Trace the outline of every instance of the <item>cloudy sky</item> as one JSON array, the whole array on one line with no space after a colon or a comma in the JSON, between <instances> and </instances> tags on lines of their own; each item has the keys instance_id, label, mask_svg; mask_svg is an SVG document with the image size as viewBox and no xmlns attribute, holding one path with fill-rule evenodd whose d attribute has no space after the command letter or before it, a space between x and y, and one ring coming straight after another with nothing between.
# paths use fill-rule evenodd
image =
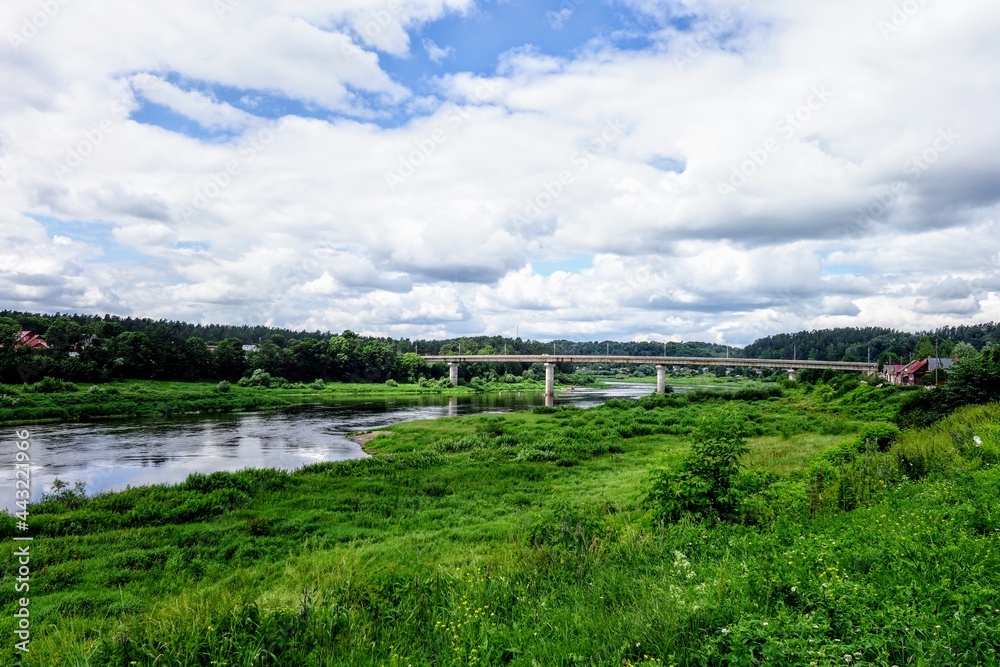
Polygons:
<instances>
[{"instance_id":1,"label":"cloudy sky","mask_svg":"<svg viewBox=\"0 0 1000 667\"><path fill-rule=\"evenodd\" d=\"M4 0L0 13L0 309L79 312L425 337L486 333L573 339L701 340L745 344L762 335L806 328L879 325L911 330L1000 319L1000 5L979 0L544 0L175 0L150 4L109 0Z\"/></svg>"}]
</instances>

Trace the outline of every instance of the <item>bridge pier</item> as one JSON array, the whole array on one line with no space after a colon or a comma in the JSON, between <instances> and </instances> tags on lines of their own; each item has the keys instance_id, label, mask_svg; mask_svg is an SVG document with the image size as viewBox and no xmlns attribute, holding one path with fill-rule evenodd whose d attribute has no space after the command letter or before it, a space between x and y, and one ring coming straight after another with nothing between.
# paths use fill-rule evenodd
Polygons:
<instances>
[{"instance_id":1,"label":"bridge pier","mask_svg":"<svg viewBox=\"0 0 1000 667\"><path fill-rule=\"evenodd\" d=\"M666 365L657 365L656 368L657 376L656 393L662 395L666 393Z\"/></svg>"},{"instance_id":2,"label":"bridge pier","mask_svg":"<svg viewBox=\"0 0 1000 667\"><path fill-rule=\"evenodd\" d=\"M459 362L449 362L449 371L450 381L453 386L458 386L459 382Z\"/></svg>"},{"instance_id":3,"label":"bridge pier","mask_svg":"<svg viewBox=\"0 0 1000 667\"><path fill-rule=\"evenodd\" d=\"M545 362L545 397L554 397L554 390L555 372L556 364L551 362Z\"/></svg>"},{"instance_id":4,"label":"bridge pier","mask_svg":"<svg viewBox=\"0 0 1000 667\"><path fill-rule=\"evenodd\" d=\"M797 381L797 373L796 369L789 369L788 372L788 379L791 381Z\"/></svg>"}]
</instances>

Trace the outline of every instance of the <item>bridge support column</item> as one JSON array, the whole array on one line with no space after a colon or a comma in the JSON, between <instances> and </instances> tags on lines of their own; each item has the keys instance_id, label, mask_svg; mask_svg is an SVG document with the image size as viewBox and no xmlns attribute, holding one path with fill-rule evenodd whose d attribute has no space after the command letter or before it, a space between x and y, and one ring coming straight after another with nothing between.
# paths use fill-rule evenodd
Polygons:
<instances>
[{"instance_id":1,"label":"bridge support column","mask_svg":"<svg viewBox=\"0 0 1000 667\"><path fill-rule=\"evenodd\" d=\"M797 381L797 373L796 369L789 369L788 372L788 379L791 381Z\"/></svg>"},{"instance_id":2,"label":"bridge support column","mask_svg":"<svg viewBox=\"0 0 1000 667\"><path fill-rule=\"evenodd\" d=\"M662 395L666 393L666 365L656 365L657 378L656 393Z\"/></svg>"},{"instance_id":3,"label":"bridge support column","mask_svg":"<svg viewBox=\"0 0 1000 667\"><path fill-rule=\"evenodd\" d=\"M449 371L450 381L453 386L458 386L459 382L459 362L449 362Z\"/></svg>"},{"instance_id":4,"label":"bridge support column","mask_svg":"<svg viewBox=\"0 0 1000 667\"><path fill-rule=\"evenodd\" d=\"M554 397L554 392L555 370L556 364L548 361L545 365L545 396L550 397Z\"/></svg>"}]
</instances>

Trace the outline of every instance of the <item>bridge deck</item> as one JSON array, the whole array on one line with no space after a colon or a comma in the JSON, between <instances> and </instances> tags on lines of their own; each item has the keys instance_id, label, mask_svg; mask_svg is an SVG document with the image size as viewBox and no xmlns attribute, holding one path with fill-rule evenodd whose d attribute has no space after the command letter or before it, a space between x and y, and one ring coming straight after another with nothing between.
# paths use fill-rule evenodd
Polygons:
<instances>
[{"instance_id":1,"label":"bridge deck","mask_svg":"<svg viewBox=\"0 0 1000 667\"><path fill-rule=\"evenodd\" d=\"M714 366L795 369L827 369L875 373L878 369L878 364L859 362L836 362L804 360L684 357L650 356L589 355L519 355L421 355L429 363L441 362L450 363L597 363L622 364L641 364L687 366Z\"/></svg>"}]
</instances>

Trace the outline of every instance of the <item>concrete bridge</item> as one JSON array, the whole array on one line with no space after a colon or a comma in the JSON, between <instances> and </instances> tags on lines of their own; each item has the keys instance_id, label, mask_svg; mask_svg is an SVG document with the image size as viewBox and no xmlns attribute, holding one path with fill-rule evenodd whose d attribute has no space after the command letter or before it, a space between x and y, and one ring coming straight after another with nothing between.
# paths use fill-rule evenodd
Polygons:
<instances>
[{"instance_id":1,"label":"concrete bridge","mask_svg":"<svg viewBox=\"0 0 1000 667\"><path fill-rule=\"evenodd\" d=\"M603 364L647 364L657 366L657 393L665 393L666 367L671 366L709 366L767 368L787 369L790 379L796 379L796 371L803 369L827 369L845 371L863 372L872 375L877 373L878 365L873 363L853 362L832 362L808 360L793 360L649 356L589 355L562 355L558 354L526 355L499 354L495 355L422 355L428 363L444 362L449 365L451 382L457 386L459 365L463 363L519 363L524 364L543 363L546 369L545 388L546 397L554 395L554 380L556 364L563 363Z\"/></svg>"}]
</instances>

